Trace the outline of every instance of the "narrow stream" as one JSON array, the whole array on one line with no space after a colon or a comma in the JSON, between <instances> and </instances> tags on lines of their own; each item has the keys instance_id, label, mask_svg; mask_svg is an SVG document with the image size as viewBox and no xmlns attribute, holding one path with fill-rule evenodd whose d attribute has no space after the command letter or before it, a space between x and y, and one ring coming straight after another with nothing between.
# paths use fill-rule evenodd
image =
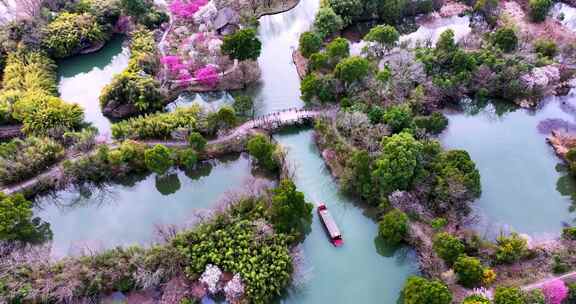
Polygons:
<instances>
[{"instance_id":1,"label":"narrow stream","mask_svg":"<svg viewBox=\"0 0 576 304\"><path fill-rule=\"evenodd\" d=\"M103 48L97 52L85 55L81 55L66 59L58 62L59 91L61 96L65 101L77 103L84 108L86 121L92 123L99 131L101 135L106 135L110 133L111 122L107 118L103 116L99 101L100 92L104 86L111 82L113 76L121 72L128 66L129 52L127 48L123 47L123 36L117 35L112 38Z\"/></svg>"}]
</instances>

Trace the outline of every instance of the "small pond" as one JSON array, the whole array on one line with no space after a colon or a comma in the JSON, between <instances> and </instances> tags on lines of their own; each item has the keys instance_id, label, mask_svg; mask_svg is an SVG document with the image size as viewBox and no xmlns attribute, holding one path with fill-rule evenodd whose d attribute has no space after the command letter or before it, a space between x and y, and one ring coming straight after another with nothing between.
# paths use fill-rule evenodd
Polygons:
<instances>
[{"instance_id":1,"label":"small pond","mask_svg":"<svg viewBox=\"0 0 576 304\"><path fill-rule=\"evenodd\" d=\"M105 85L109 84L115 75L121 72L127 67L129 58L129 50L123 46L123 36L116 35L100 50L94 53L76 56L71 58L59 61L58 66L59 92L64 101L77 103L82 106L85 112L85 120L93 124L100 132L103 135L109 134L111 123L107 118L103 116L99 101L99 97L102 89Z\"/></svg>"},{"instance_id":2,"label":"small pond","mask_svg":"<svg viewBox=\"0 0 576 304\"><path fill-rule=\"evenodd\" d=\"M570 212L574 182L560 169L560 160L546 142L545 138L548 132L540 132L538 127L544 121L551 118L558 119L571 123L575 122L576 118L565 110L570 103L576 105L576 99L570 96L564 97L552 97L545 100L541 109L535 110L516 109L504 106L500 103L488 104L484 107L476 108L469 107L464 113L448 114L449 126L442 137L443 144L449 148L463 149L469 152L481 173L482 197L475 203L480 219L478 226L481 233L487 233L492 236L501 229L517 231L543 237L557 235L565 222L571 222L574 217Z\"/></svg>"},{"instance_id":3,"label":"small pond","mask_svg":"<svg viewBox=\"0 0 576 304\"><path fill-rule=\"evenodd\" d=\"M109 185L101 189L84 189L72 191L59 191L55 197L43 197L36 200L35 215L50 223L53 234L53 255L59 257L69 254L74 255L80 253L86 247L98 250L119 245L144 244L154 240L155 225L183 224L192 219L198 209L210 208L226 195L227 191L237 190L253 179L251 164L247 154L217 161L200 163L196 169L189 172L175 171L161 178L153 174L145 176L134 176L117 184Z\"/></svg>"}]
</instances>

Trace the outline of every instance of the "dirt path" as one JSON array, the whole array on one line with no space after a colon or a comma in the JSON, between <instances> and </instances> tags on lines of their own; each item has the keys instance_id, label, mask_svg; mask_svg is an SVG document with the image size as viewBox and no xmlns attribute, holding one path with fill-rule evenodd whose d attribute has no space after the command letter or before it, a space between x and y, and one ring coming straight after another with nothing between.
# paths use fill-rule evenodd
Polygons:
<instances>
[{"instance_id":1,"label":"dirt path","mask_svg":"<svg viewBox=\"0 0 576 304\"><path fill-rule=\"evenodd\" d=\"M520 287L524 290L540 289L541 288L545 286L546 284L559 279L565 281L571 282L576 281L576 271L565 274L542 280L538 282L527 285Z\"/></svg>"}]
</instances>

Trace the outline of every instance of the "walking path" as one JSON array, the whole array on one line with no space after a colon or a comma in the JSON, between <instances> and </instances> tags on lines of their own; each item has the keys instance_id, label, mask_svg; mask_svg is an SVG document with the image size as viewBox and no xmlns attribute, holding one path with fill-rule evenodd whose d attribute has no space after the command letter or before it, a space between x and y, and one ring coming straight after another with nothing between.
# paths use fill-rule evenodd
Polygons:
<instances>
[{"instance_id":1,"label":"walking path","mask_svg":"<svg viewBox=\"0 0 576 304\"><path fill-rule=\"evenodd\" d=\"M208 142L208 144L219 144L245 135L253 129L261 129L272 132L283 127L292 125L316 118L316 117L329 114L331 109L319 110L308 110L292 108L254 118L233 129L229 133ZM75 161L86 154L81 153L68 154L62 161L61 161L46 169L47 170L32 178L13 185L0 188L1 191L8 195L30 189L42 181L55 181L59 180L64 176L62 166L63 161L68 160ZM162 144L171 147L183 147L188 146L188 142L175 140L141 140L140 142L150 146L158 144ZM110 149L118 148L118 142L108 142Z\"/></svg>"},{"instance_id":2,"label":"walking path","mask_svg":"<svg viewBox=\"0 0 576 304\"><path fill-rule=\"evenodd\" d=\"M576 281L576 271L575 271L568 273L539 281L534 283L522 286L522 289L526 291L536 289L540 289L544 287L547 284L551 282L559 279L565 281L571 282Z\"/></svg>"}]
</instances>

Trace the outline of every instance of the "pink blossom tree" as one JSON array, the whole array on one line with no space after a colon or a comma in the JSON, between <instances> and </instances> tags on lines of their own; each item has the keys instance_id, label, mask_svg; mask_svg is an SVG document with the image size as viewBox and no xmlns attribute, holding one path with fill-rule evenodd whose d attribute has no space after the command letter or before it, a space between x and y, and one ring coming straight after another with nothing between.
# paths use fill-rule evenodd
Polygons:
<instances>
[{"instance_id":1,"label":"pink blossom tree","mask_svg":"<svg viewBox=\"0 0 576 304\"><path fill-rule=\"evenodd\" d=\"M185 64L184 64L179 56L172 55L163 56L160 60L162 64L164 64L168 71L170 75L177 75L179 74L181 70L183 70L187 68Z\"/></svg>"},{"instance_id":2,"label":"pink blossom tree","mask_svg":"<svg viewBox=\"0 0 576 304\"><path fill-rule=\"evenodd\" d=\"M199 69L195 71L194 76L199 83L206 86L213 87L218 83L219 77L218 73L215 67L211 66L206 66L204 67Z\"/></svg>"},{"instance_id":3,"label":"pink blossom tree","mask_svg":"<svg viewBox=\"0 0 576 304\"><path fill-rule=\"evenodd\" d=\"M563 281L558 279L552 281L545 284L542 290L546 299L546 302L550 304L561 304L563 300L567 297L569 291L567 287Z\"/></svg>"}]
</instances>

